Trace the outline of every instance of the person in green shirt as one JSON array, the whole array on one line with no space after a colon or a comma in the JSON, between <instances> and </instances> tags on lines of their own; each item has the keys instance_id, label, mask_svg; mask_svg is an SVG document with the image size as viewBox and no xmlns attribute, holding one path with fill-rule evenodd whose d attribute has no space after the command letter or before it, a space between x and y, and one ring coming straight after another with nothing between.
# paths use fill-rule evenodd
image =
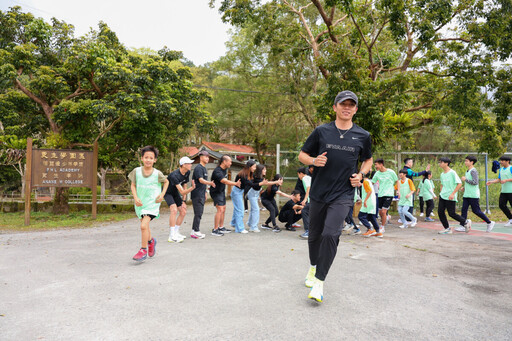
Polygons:
<instances>
[{"instance_id":1,"label":"person in green shirt","mask_svg":"<svg viewBox=\"0 0 512 341\"><path fill-rule=\"evenodd\" d=\"M439 231L439 234L453 234L447 219L445 211L448 211L449 216L457 221L465 228L465 232L469 232L471 225L471 219L465 219L456 213L455 211L457 199L457 193L462 186L461 180L455 171L449 167L451 160L442 156L439 160L439 165L443 171L440 177L441 182L440 189L438 212L439 218L445 230Z\"/></svg>"},{"instance_id":2,"label":"person in green shirt","mask_svg":"<svg viewBox=\"0 0 512 341\"><path fill-rule=\"evenodd\" d=\"M479 184L478 172L474 166L477 161L476 156L468 155L465 159L464 163L467 168L466 174L461 179L464 183L463 205L462 206L461 215L465 220L467 217L468 209L471 205L472 212L479 217L485 221L487 225L487 232L491 232L496 222L491 221L481 210L479 204L480 193ZM463 227L458 227L455 231L464 232Z\"/></svg>"},{"instance_id":3,"label":"person in green shirt","mask_svg":"<svg viewBox=\"0 0 512 341\"><path fill-rule=\"evenodd\" d=\"M503 226L507 227L512 226L512 214L507 206L508 202L512 207L512 169L510 165L511 159L509 156L504 155L499 158L500 164L502 168L499 169L499 173L498 179L492 180L486 183L487 186L494 183L501 183L501 191L499 199L499 207L507 217L510 220Z\"/></svg>"},{"instance_id":4,"label":"person in green shirt","mask_svg":"<svg viewBox=\"0 0 512 341\"><path fill-rule=\"evenodd\" d=\"M398 178L396 173L393 170L385 168L383 159L376 159L375 162L375 166L376 170L377 170L372 178L372 183L379 183L379 188L378 205L379 213L382 222L382 226L385 226L387 222L387 213L390 207L394 197L395 189L395 184L398 189Z\"/></svg>"},{"instance_id":5,"label":"person in green shirt","mask_svg":"<svg viewBox=\"0 0 512 341\"><path fill-rule=\"evenodd\" d=\"M399 228L408 228L409 226L414 227L417 223L417 219L409 211L410 206L412 206L413 202L413 196L415 189L412 179L407 178L407 170L402 168L399 172L400 179L398 183L398 196L399 200L398 205L398 211L400 218L403 223ZM405 219L407 218L409 219L410 223Z\"/></svg>"},{"instance_id":6,"label":"person in green shirt","mask_svg":"<svg viewBox=\"0 0 512 341\"><path fill-rule=\"evenodd\" d=\"M143 166L135 168L128 176L131 182L131 191L133 195L135 204L135 211L141 223L140 227L141 231L141 248L137 254L133 257L133 260L141 262L145 260L147 256L152 257L156 254L156 240L151 235L151 231L149 225L150 221L159 217L160 205L168 188L169 182L165 176L158 170L153 167L154 163L157 161L158 151L154 146L147 146L141 149L141 159ZM162 189L161 183L164 184Z\"/></svg>"},{"instance_id":7,"label":"person in green shirt","mask_svg":"<svg viewBox=\"0 0 512 341\"><path fill-rule=\"evenodd\" d=\"M424 176L423 180L420 184L421 188L420 194L422 195L424 202L426 206L426 211L425 222L431 222L435 221L431 217L434 206L434 199L438 199L434 192L434 185L431 179L432 175L431 171L427 171Z\"/></svg>"}]
</instances>

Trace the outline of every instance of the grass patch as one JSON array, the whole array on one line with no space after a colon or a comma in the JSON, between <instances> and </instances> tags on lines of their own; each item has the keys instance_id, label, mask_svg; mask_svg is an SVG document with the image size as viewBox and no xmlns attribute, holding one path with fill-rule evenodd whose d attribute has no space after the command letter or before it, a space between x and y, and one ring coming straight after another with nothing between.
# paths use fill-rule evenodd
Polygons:
<instances>
[{"instance_id":1,"label":"grass patch","mask_svg":"<svg viewBox=\"0 0 512 341\"><path fill-rule=\"evenodd\" d=\"M423 249L412 247L408 245L404 245L402 246L408 248L413 249L419 251L425 252L429 250L425 249Z\"/></svg>"},{"instance_id":2,"label":"grass patch","mask_svg":"<svg viewBox=\"0 0 512 341\"><path fill-rule=\"evenodd\" d=\"M55 215L51 213L41 212L31 212L30 226L24 226L24 212L4 213L0 214L0 230L5 231L32 231L49 230L61 228L80 228L94 226L103 223L107 223L125 220L136 217L133 212L132 212L97 214L97 219L93 220L90 212L84 211L74 212L65 215Z\"/></svg>"}]
</instances>

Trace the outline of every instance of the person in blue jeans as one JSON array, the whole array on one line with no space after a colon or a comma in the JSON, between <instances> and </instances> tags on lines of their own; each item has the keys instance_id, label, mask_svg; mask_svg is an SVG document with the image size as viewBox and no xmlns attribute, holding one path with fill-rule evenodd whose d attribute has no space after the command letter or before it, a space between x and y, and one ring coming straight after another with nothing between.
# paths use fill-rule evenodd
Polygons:
<instances>
[{"instance_id":1,"label":"person in blue jeans","mask_svg":"<svg viewBox=\"0 0 512 341\"><path fill-rule=\"evenodd\" d=\"M259 164L256 168L252 182L253 183L252 187L248 191L247 195L250 205L250 211L248 223L250 232L260 232L258 225L260 217L260 208L258 203L259 195L260 197L261 186L266 185L276 185L280 186L282 183L282 179L274 181L269 181L265 179L266 173L266 166Z\"/></svg>"},{"instance_id":2,"label":"person in blue jeans","mask_svg":"<svg viewBox=\"0 0 512 341\"><path fill-rule=\"evenodd\" d=\"M253 173L256 169L256 164L254 160L248 160L244 167L237 175L235 179L235 183L240 180L240 188L234 187L233 186L231 194L232 202L234 207L233 216L231 221L231 225L235 228L235 232L244 234L249 232L244 228L243 215L244 217L244 194L247 194L249 190L253 185L252 181L253 179Z\"/></svg>"}]
</instances>

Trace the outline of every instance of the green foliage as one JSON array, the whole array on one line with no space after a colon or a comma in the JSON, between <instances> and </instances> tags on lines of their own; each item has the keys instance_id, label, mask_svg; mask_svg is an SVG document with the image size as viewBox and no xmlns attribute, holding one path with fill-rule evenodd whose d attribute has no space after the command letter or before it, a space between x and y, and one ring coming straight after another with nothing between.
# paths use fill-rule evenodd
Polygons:
<instances>
[{"instance_id":1,"label":"green foliage","mask_svg":"<svg viewBox=\"0 0 512 341\"><path fill-rule=\"evenodd\" d=\"M22 139L38 136L41 146L57 148L91 148L94 141L98 141L100 146L99 166L124 168L136 155L137 150L144 145L153 144L164 154L176 151L192 129L208 132L214 122L204 106L209 99L208 93L193 88L191 71L178 60L184 57L180 51L172 51L165 47L158 52L146 51L128 51L105 22L99 22L98 28L81 37L74 37L74 26L55 19L47 23L29 13L23 13L19 7L14 7L6 12L0 12L0 121L6 133Z\"/></svg>"}]
</instances>

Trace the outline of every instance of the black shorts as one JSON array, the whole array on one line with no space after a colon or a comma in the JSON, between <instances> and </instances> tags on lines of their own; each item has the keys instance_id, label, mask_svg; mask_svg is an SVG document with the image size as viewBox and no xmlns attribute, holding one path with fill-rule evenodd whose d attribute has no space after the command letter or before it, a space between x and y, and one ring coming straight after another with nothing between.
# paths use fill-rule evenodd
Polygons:
<instances>
[{"instance_id":1,"label":"black shorts","mask_svg":"<svg viewBox=\"0 0 512 341\"><path fill-rule=\"evenodd\" d=\"M393 197L389 196L385 196L383 197L379 197L378 206L379 209L389 209L393 200Z\"/></svg>"},{"instance_id":2,"label":"black shorts","mask_svg":"<svg viewBox=\"0 0 512 341\"><path fill-rule=\"evenodd\" d=\"M156 216L151 214L142 214L141 216L141 220L146 216L150 217L150 221L154 219L155 217L156 219Z\"/></svg>"},{"instance_id":3,"label":"black shorts","mask_svg":"<svg viewBox=\"0 0 512 341\"><path fill-rule=\"evenodd\" d=\"M168 206L170 206L174 204L178 207L182 206L183 200L181 196L174 196L170 194L165 194L164 199L166 202Z\"/></svg>"},{"instance_id":4,"label":"black shorts","mask_svg":"<svg viewBox=\"0 0 512 341\"><path fill-rule=\"evenodd\" d=\"M225 193L211 193L210 191L210 195L213 200L214 204L214 206L225 206L226 204L226 200Z\"/></svg>"}]
</instances>

